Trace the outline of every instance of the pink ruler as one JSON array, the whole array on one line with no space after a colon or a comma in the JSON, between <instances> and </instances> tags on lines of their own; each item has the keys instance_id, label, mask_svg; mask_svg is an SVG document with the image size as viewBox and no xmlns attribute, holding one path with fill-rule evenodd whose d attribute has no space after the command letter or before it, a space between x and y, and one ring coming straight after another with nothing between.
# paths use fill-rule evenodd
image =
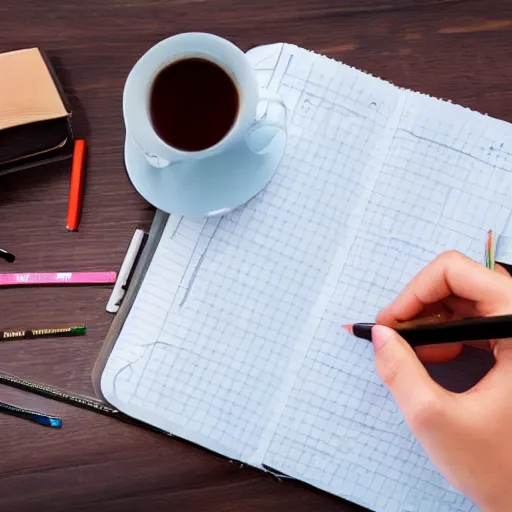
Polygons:
<instances>
[{"instance_id":1,"label":"pink ruler","mask_svg":"<svg viewBox=\"0 0 512 512\"><path fill-rule=\"evenodd\" d=\"M108 272L65 272L43 273L14 273L0 274L0 286L33 285L88 284L110 284L115 283L117 275L113 270Z\"/></svg>"}]
</instances>

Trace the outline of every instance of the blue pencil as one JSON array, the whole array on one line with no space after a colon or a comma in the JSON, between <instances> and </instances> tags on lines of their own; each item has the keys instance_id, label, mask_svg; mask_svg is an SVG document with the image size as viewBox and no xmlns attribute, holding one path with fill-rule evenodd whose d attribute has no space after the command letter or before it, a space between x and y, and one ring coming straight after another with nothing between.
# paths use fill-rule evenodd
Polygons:
<instances>
[{"instance_id":1,"label":"blue pencil","mask_svg":"<svg viewBox=\"0 0 512 512\"><path fill-rule=\"evenodd\" d=\"M46 415L41 413L26 409L20 408L0 401L0 411L11 415L35 422L41 425L52 428L62 428L62 420L58 418Z\"/></svg>"}]
</instances>

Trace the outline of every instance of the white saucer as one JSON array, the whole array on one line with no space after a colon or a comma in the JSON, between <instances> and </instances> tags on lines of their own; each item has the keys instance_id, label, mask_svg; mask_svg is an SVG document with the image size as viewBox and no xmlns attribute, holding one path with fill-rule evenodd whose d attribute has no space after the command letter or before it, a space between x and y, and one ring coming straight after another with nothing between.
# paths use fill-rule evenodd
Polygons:
<instances>
[{"instance_id":1,"label":"white saucer","mask_svg":"<svg viewBox=\"0 0 512 512\"><path fill-rule=\"evenodd\" d=\"M268 184L280 162L286 146L286 134L280 129L269 136L269 132L261 135L271 141L263 154L256 154L243 142L221 154L193 162L180 162L158 169L151 166L131 136L127 135L125 143L125 164L130 180L138 192L151 204L165 212L197 217L221 215L247 202Z\"/></svg>"}]
</instances>

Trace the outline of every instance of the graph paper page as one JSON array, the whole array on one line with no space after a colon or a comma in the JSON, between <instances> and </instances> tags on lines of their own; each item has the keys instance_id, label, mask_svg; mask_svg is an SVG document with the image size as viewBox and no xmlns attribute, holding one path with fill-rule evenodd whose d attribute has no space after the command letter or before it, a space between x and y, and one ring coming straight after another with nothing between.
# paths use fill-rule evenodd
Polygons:
<instances>
[{"instance_id":1,"label":"graph paper page","mask_svg":"<svg viewBox=\"0 0 512 512\"><path fill-rule=\"evenodd\" d=\"M387 305L422 267L444 250L456 249L482 262L484 240L489 227L499 233L505 228L512 204L512 130L510 125L432 98L403 90L399 121L387 154L346 259L338 261L341 270L332 273L333 280L326 283L329 294L328 304L318 317L309 316L315 327L314 335L297 348L285 395L289 398L268 426L265 465L378 511L473 511L472 504L450 487L430 462L404 422L402 415L375 374L372 345L348 335L340 326L357 321L372 321L379 309ZM473 378L470 371L453 378Z\"/></svg>"},{"instance_id":2,"label":"graph paper page","mask_svg":"<svg viewBox=\"0 0 512 512\"><path fill-rule=\"evenodd\" d=\"M197 220L171 217L139 293L102 374L102 391L107 399L125 413L225 455L259 467L265 465L377 510L471 511L471 505L452 489L429 463L403 423L403 418L375 375L370 346L348 338L340 329L341 323L373 319L379 308L391 300L414 272L445 248L457 248L479 260L487 228L501 229L510 212L511 131L508 125L432 99L407 92L346 66L289 45L274 45L249 52L261 84L279 92L289 108L288 142L284 158L270 185L244 207L219 219Z\"/></svg>"}]
</instances>

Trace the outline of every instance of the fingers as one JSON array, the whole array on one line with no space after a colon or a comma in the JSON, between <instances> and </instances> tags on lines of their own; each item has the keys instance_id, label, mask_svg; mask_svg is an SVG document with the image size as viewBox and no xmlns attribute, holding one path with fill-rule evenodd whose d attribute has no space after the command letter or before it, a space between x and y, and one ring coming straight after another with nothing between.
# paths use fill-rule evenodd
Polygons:
<instances>
[{"instance_id":1,"label":"fingers","mask_svg":"<svg viewBox=\"0 0 512 512\"><path fill-rule=\"evenodd\" d=\"M419 359L424 363L441 363L453 360L460 355L464 348L462 343L454 343L443 346L439 345L433 346L424 346L416 348L415 352Z\"/></svg>"},{"instance_id":2,"label":"fingers","mask_svg":"<svg viewBox=\"0 0 512 512\"><path fill-rule=\"evenodd\" d=\"M375 361L378 374L393 395L413 431L434 426L432 422L440 419L448 409L453 399L452 394L437 384L429 375L408 344L392 329L379 325L372 328L372 340L375 351Z\"/></svg>"},{"instance_id":3,"label":"fingers","mask_svg":"<svg viewBox=\"0 0 512 512\"><path fill-rule=\"evenodd\" d=\"M476 311L481 315L502 314L512 309L512 288L510 279L500 273L494 272L455 251L450 251L442 254L420 272L405 288L393 303L382 311L377 318L377 322L387 325L393 325L398 322L406 321L419 315L426 305L442 301L453 295L474 302Z\"/></svg>"},{"instance_id":4,"label":"fingers","mask_svg":"<svg viewBox=\"0 0 512 512\"><path fill-rule=\"evenodd\" d=\"M440 345L419 347L415 349L416 354L421 361L425 363L440 363L450 361L456 358L462 352L463 348L462 344L451 344L453 345L442 346ZM415 325L438 323L448 321L458 316L443 302L439 302L428 306L427 304L418 317L408 322L401 323L400 325L404 326L408 324ZM396 325L388 325L391 327L396 327ZM469 304L473 304L467 301Z\"/></svg>"},{"instance_id":5,"label":"fingers","mask_svg":"<svg viewBox=\"0 0 512 512\"><path fill-rule=\"evenodd\" d=\"M443 303L453 312L452 319L458 319L474 317L479 315L478 305L473 301L458 297L453 295L444 299L443 298Z\"/></svg>"},{"instance_id":6,"label":"fingers","mask_svg":"<svg viewBox=\"0 0 512 512\"><path fill-rule=\"evenodd\" d=\"M391 327L396 327L397 324L406 322L411 319L414 324L426 322L428 323L448 320L451 315L451 313L443 301L431 304L426 304L417 315L409 318L399 319L396 316L393 305L400 297L401 293L392 304L381 310L377 316L376 321L379 325L383 325Z\"/></svg>"}]
</instances>

